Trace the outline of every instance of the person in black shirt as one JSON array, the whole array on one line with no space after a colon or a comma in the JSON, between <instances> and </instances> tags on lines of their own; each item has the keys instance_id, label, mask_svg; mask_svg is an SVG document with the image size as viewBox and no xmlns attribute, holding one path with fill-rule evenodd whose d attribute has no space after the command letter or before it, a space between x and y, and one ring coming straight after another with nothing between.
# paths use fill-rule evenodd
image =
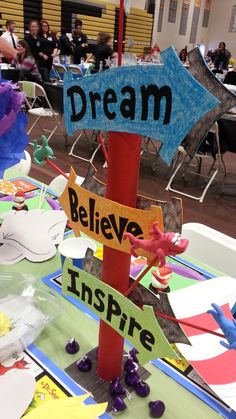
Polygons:
<instances>
[{"instance_id":1,"label":"person in black shirt","mask_svg":"<svg viewBox=\"0 0 236 419\"><path fill-rule=\"evenodd\" d=\"M96 58L94 71L97 72L103 70L105 70L109 68L109 64L108 66L107 61L109 58L115 58L117 54L113 52L113 43L111 35L108 34L103 32L99 32L101 33L98 33L98 44L95 51L95 60ZM99 67L102 65L102 68Z\"/></svg>"},{"instance_id":2,"label":"person in black shirt","mask_svg":"<svg viewBox=\"0 0 236 419\"><path fill-rule=\"evenodd\" d=\"M52 68L53 58L57 55L58 49L58 43L56 38L50 30L50 28L48 22L42 19L41 24L41 29L39 33L40 37L40 50L39 54L40 58L40 67L43 67L47 69L49 75Z\"/></svg>"},{"instance_id":3,"label":"person in black shirt","mask_svg":"<svg viewBox=\"0 0 236 419\"><path fill-rule=\"evenodd\" d=\"M29 25L29 29L30 33L24 37L28 44L30 48L31 53L35 60L38 67L40 73L42 77L43 81L50 81L47 70L45 67L44 62L41 56L40 55L42 52L42 44L41 39L39 35L39 28L40 30L39 22L36 20L32 20Z\"/></svg>"},{"instance_id":4,"label":"person in black shirt","mask_svg":"<svg viewBox=\"0 0 236 419\"><path fill-rule=\"evenodd\" d=\"M30 33L29 34L25 36L25 42L26 40L29 46L32 55L38 64L39 61L40 44L39 35L39 22L36 20L32 20L29 25L29 29Z\"/></svg>"},{"instance_id":5,"label":"person in black shirt","mask_svg":"<svg viewBox=\"0 0 236 419\"><path fill-rule=\"evenodd\" d=\"M226 49L226 45L225 42L220 42L219 47L218 49L214 51L214 65L216 69L224 70L228 70L229 60L231 56L231 53Z\"/></svg>"},{"instance_id":6,"label":"person in black shirt","mask_svg":"<svg viewBox=\"0 0 236 419\"><path fill-rule=\"evenodd\" d=\"M75 25L75 29L72 38L73 56L73 60L74 64L80 64L81 60L81 58L85 58L83 59L86 60L86 54L88 45L87 41L87 37L82 31L82 21L78 20L77 20Z\"/></svg>"}]
</instances>

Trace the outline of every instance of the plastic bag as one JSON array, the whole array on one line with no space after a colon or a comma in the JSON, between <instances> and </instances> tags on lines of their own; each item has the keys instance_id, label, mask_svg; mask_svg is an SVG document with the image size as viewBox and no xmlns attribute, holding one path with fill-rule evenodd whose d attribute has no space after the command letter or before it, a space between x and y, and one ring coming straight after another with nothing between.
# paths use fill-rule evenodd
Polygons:
<instances>
[{"instance_id":1,"label":"plastic bag","mask_svg":"<svg viewBox=\"0 0 236 419\"><path fill-rule=\"evenodd\" d=\"M25 349L35 340L42 331L46 325L50 323L64 311L60 305L58 298L54 294L43 291L35 287L35 278L29 275L12 273L12 274L7 273L5 274L0 274L0 318L5 319L9 327L3 328L0 321L0 362L2 362L15 352L20 352Z\"/></svg>"}]
</instances>

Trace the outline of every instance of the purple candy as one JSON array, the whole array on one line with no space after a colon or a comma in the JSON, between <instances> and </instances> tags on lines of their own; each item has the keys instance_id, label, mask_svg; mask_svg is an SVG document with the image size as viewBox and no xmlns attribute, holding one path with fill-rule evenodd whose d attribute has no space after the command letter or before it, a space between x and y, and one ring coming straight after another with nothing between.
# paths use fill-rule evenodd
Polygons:
<instances>
[{"instance_id":1,"label":"purple candy","mask_svg":"<svg viewBox=\"0 0 236 419\"><path fill-rule=\"evenodd\" d=\"M130 373L138 371L138 364L135 362L130 358L129 358L125 361L124 366L124 370L128 373Z\"/></svg>"},{"instance_id":2,"label":"purple candy","mask_svg":"<svg viewBox=\"0 0 236 419\"><path fill-rule=\"evenodd\" d=\"M79 359L76 363L78 369L83 372L87 372L91 370L92 366L92 361L86 356L82 357L80 360Z\"/></svg>"},{"instance_id":3,"label":"purple candy","mask_svg":"<svg viewBox=\"0 0 236 419\"><path fill-rule=\"evenodd\" d=\"M118 414L126 409L127 407L125 403L121 397L117 396L116 396L113 402L112 407L112 414Z\"/></svg>"},{"instance_id":4,"label":"purple candy","mask_svg":"<svg viewBox=\"0 0 236 419\"><path fill-rule=\"evenodd\" d=\"M70 339L67 343L65 347L66 352L70 354L74 354L78 352L80 347L78 343L79 342L76 342L75 338L71 338L73 339Z\"/></svg>"},{"instance_id":5,"label":"purple candy","mask_svg":"<svg viewBox=\"0 0 236 419\"><path fill-rule=\"evenodd\" d=\"M162 417L165 411L165 403L160 400L156 400L158 401L153 401L149 402L150 414L151 416L155 418L159 418Z\"/></svg>"},{"instance_id":6,"label":"purple candy","mask_svg":"<svg viewBox=\"0 0 236 419\"><path fill-rule=\"evenodd\" d=\"M112 381L110 389L110 394L113 396L119 395L126 394L126 391L121 384L120 381L119 377L118 377Z\"/></svg>"},{"instance_id":7,"label":"purple candy","mask_svg":"<svg viewBox=\"0 0 236 419\"><path fill-rule=\"evenodd\" d=\"M138 352L139 353L137 349L135 348L133 348L133 349L129 351L129 354L133 361L137 363L139 362L137 356Z\"/></svg>"},{"instance_id":8,"label":"purple candy","mask_svg":"<svg viewBox=\"0 0 236 419\"><path fill-rule=\"evenodd\" d=\"M132 373L127 373L125 379L125 383L130 386L134 386L139 382L140 378L138 374L136 373L138 372L134 372Z\"/></svg>"},{"instance_id":9,"label":"purple candy","mask_svg":"<svg viewBox=\"0 0 236 419\"><path fill-rule=\"evenodd\" d=\"M148 396L150 392L150 388L148 384L143 381L139 381L135 386L135 391L138 396L142 397L146 397Z\"/></svg>"}]
</instances>

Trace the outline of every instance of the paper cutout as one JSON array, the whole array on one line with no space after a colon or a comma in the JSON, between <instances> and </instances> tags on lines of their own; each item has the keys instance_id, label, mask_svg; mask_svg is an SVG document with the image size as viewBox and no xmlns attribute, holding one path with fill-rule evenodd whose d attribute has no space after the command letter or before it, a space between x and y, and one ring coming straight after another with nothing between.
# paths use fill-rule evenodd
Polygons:
<instances>
[{"instance_id":1,"label":"paper cutout","mask_svg":"<svg viewBox=\"0 0 236 419\"><path fill-rule=\"evenodd\" d=\"M213 124L216 121L225 113L233 107L236 106L236 96L229 91L215 76L210 70L202 56L199 48L195 48L188 54L190 67L189 70L193 77L203 86L216 97L219 99L220 103L215 108L210 111L198 121L186 137L186 142L185 149L192 158Z\"/></svg>"},{"instance_id":2,"label":"paper cutout","mask_svg":"<svg viewBox=\"0 0 236 419\"><path fill-rule=\"evenodd\" d=\"M74 80L70 73L66 73L64 77L64 97L65 123L69 136L77 130L90 129L119 132L125 132L144 135L163 142L160 155L169 165L177 148L190 130L205 114L218 105L219 101L197 82L184 67L178 58L173 48L169 48L161 54L165 66L129 66L113 68L108 72L102 72L78 81Z\"/></svg>"},{"instance_id":3,"label":"paper cutout","mask_svg":"<svg viewBox=\"0 0 236 419\"><path fill-rule=\"evenodd\" d=\"M73 266L70 260L67 259L63 267L62 284L62 291L65 295L69 295L77 299L94 312L122 336L129 340L131 344L135 346L139 352L139 361L141 366L150 360L163 357L178 358L162 331L155 317L152 306L144 306L142 311L124 296L107 284L98 280L87 273Z\"/></svg>"},{"instance_id":4,"label":"paper cutout","mask_svg":"<svg viewBox=\"0 0 236 419\"><path fill-rule=\"evenodd\" d=\"M36 385L34 377L29 373L25 371L13 370L3 375L5 376L0 376L0 406L1 418L14 419L20 418L24 413L32 400L34 395Z\"/></svg>"},{"instance_id":5,"label":"paper cutout","mask_svg":"<svg viewBox=\"0 0 236 419\"><path fill-rule=\"evenodd\" d=\"M158 297L150 290L146 288L140 284L131 292L128 298L135 304L139 306L148 305L153 307L153 309L170 316L174 317L174 314L169 303L168 299L168 295L165 293L161 293ZM160 326L163 332L170 343L182 343L189 344L189 341L179 325L176 323L159 317L158 320ZM88 273L92 275L99 280L101 280L102 266L102 261L93 255L93 250L88 249L86 253L84 265L84 270Z\"/></svg>"},{"instance_id":6,"label":"paper cutout","mask_svg":"<svg viewBox=\"0 0 236 419\"><path fill-rule=\"evenodd\" d=\"M72 168L66 188L59 199L59 201L65 212L76 236L82 231L90 237L105 245L130 254L131 245L128 240L122 240L124 232L131 232L138 237L149 238L149 231L153 222L158 221L161 229L163 229L162 216L161 208L152 206L150 211L145 211L139 210L122 205L87 191L76 183L76 174Z\"/></svg>"},{"instance_id":7,"label":"paper cutout","mask_svg":"<svg viewBox=\"0 0 236 419\"><path fill-rule=\"evenodd\" d=\"M67 219L63 211L45 211L35 209L37 210L25 211L10 211L4 214L2 214L3 222L0 232L0 264L14 264L25 258L33 262L39 262L47 260L54 256L56 253L56 249L55 245L60 243L63 239L64 231Z\"/></svg>"},{"instance_id":8,"label":"paper cutout","mask_svg":"<svg viewBox=\"0 0 236 419\"><path fill-rule=\"evenodd\" d=\"M90 395L86 393L85 395L58 399L52 401L48 401L43 403L26 415L24 417L28 419L40 419L44 418L57 419L71 419L75 418L84 419L95 419L101 415L105 413L107 407L107 403L95 404L91 404L87 405L83 403Z\"/></svg>"},{"instance_id":9,"label":"paper cutout","mask_svg":"<svg viewBox=\"0 0 236 419\"><path fill-rule=\"evenodd\" d=\"M16 186L10 182L4 179L0 181L0 194L5 195L14 195L18 190Z\"/></svg>"},{"instance_id":10,"label":"paper cutout","mask_svg":"<svg viewBox=\"0 0 236 419\"><path fill-rule=\"evenodd\" d=\"M136 208L138 209L147 210L151 208L151 206L157 206L161 207L162 211L164 230L166 232L170 231L177 232L181 233L182 228L183 218L182 200L179 198L173 197L170 202L157 200L146 197L138 194ZM90 165L86 176L81 186L82 187L100 196L105 196L105 191L106 185L99 180L95 177L96 169L91 165Z\"/></svg>"},{"instance_id":11,"label":"paper cutout","mask_svg":"<svg viewBox=\"0 0 236 419\"><path fill-rule=\"evenodd\" d=\"M18 178L16 179L11 181L11 183L15 185L19 190L21 190L26 193L27 192L33 191L39 188L39 186L35 185L27 180L23 178Z\"/></svg>"},{"instance_id":12,"label":"paper cutout","mask_svg":"<svg viewBox=\"0 0 236 419\"><path fill-rule=\"evenodd\" d=\"M189 338L192 347L181 344L177 344L178 349L202 378L223 401L234 410L236 410L236 351L231 350L229 351L220 344L220 337L207 334L182 325L183 329ZM169 301L176 317L193 323L203 325L207 328L219 332L219 326L207 311L211 308L212 301L219 305L227 317L231 316L230 308L234 307L236 292L236 282L234 278L225 277L223 278L215 278L202 282L190 287L169 293Z\"/></svg>"}]
</instances>

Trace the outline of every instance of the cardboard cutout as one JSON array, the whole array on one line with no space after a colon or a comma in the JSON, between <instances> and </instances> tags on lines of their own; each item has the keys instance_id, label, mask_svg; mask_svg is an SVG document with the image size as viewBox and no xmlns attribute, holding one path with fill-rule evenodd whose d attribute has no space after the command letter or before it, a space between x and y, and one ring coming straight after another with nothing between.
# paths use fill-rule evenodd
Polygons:
<instances>
[{"instance_id":1,"label":"cardboard cutout","mask_svg":"<svg viewBox=\"0 0 236 419\"><path fill-rule=\"evenodd\" d=\"M75 267L69 259L67 259L63 267L62 284L62 291L65 295L69 295L80 301L86 306L98 315L101 319L129 341L139 351L138 358L141 365L153 359L165 357L178 359L178 356L169 343L162 331L157 321L152 307L145 305L143 310L139 308L124 296L106 283L98 280L84 271Z\"/></svg>"},{"instance_id":2,"label":"cardboard cutout","mask_svg":"<svg viewBox=\"0 0 236 419\"><path fill-rule=\"evenodd\" d=\"M76 130L89 129L132 133L149 136L163 143L160 155L169 165L177 148L190 130L204 115L218 105L219 101L197 82L184 67L178 58L173 48L169 48L161 54L165 66L133 66L112 68L107 72L101 72L79 81L74 80L70 73L66 73L64 79L64 98L65 122L68 134L72 135Z\"/></svg>"}]
</instances>

